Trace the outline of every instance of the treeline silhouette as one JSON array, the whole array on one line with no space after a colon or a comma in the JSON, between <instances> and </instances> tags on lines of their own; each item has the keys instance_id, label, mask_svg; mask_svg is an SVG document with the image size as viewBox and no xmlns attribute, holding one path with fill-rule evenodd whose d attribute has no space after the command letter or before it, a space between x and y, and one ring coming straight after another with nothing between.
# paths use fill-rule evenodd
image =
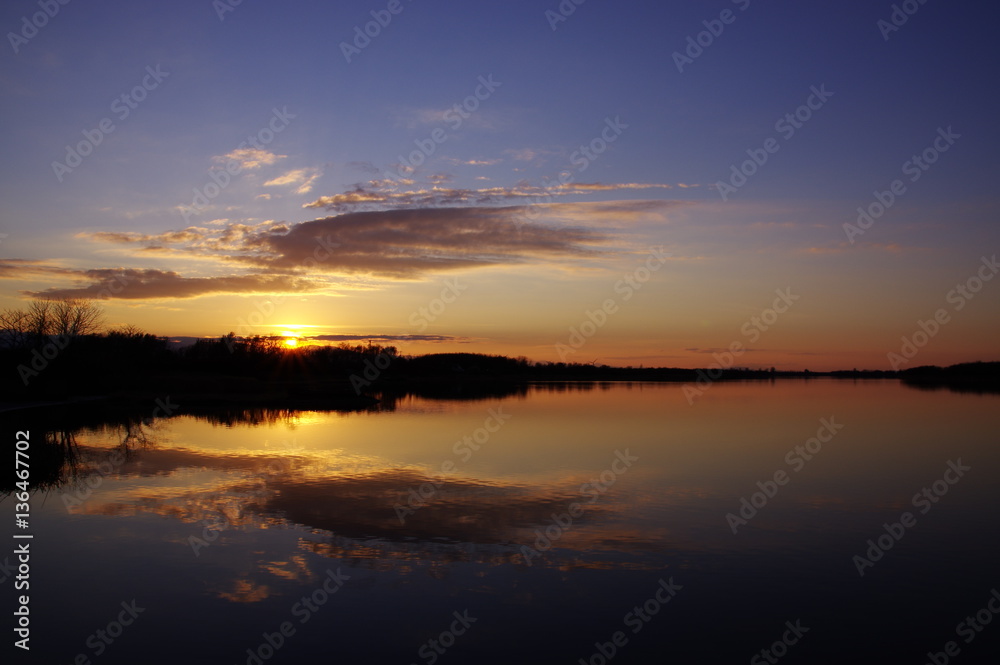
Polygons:
<instances>
[{"instance_id":1,"label":"treeline silhouette","mask_svg":"<svg viewBox=\"0 0 1000 665\"><path fill-rule=\"evenodd\" d=\"M171 349L168 339L139 331L112 331L64 337L44 335L27 338L19 344L0 347L0 362L4 369L0 388L7 399L59 398L71 395L92 395L140 389L154 389L162 385L178 385L210 392L214 389L238 393L260 391L262 384L333 379L346 381L353 372L365 372L365 361L381 356L395 359L397 349L378 345L290 348L285 347L282 338L258 336L240 337L230 334L219 339L202 339L187 347ZM239 382L211 381L210 377L243 379Z\"/></svg>"},{"instance_id":2,"label":"treeline silhouette","mask_svg":"<svg viewBox=\"0 0 1000 665\"><path fill-rule=\"evenodd\" d=\"M370 343L289 347L281 336L239 336L231 332L218 338L203 338L186 347L172 348L167 337L159 337L131 326L100 332L103 314L91 301L34 301L27 309L0 311L0 399L7 401L64 399L85 396L109 396L119 399L148 399L150 395L187 395L190 405L250 402L277 408L308 408L308 399L338 397L348 409L375 403L356 400L362 395L411 393L429 397L478 399L494 393L516 394L516 385L531 381L665 381L694 382L740 380L771 380L784 377L889 378L898 376L910 386L959 386L986 391L997 389L1000 363L969 363L948 368L922 367L901 371L782 372L771 369L704 369L615 367L593 363L534 362L526 358L470 353L443 353L404 357L395 346Z\"/></svg>"},{"instance_id":3,"label":"treeline silhouette","mask_svg":"<svg viewBox=\"0 0 1000 665\"><path fill-rule=\"evenodd\" d=\"M975 362L952 365L948 367L928 366L921 366L900 371L898 375L902 383L916 388L932 390L945 388L960 392L991 393L1000 392L1000 362Z\"/></svg>"}]
</instances>

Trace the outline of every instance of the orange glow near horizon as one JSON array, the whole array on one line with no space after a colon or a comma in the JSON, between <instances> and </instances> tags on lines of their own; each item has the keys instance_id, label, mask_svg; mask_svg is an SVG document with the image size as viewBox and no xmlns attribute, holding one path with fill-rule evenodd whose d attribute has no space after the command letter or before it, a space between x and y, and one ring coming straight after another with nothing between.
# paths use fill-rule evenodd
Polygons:
<instances>
[{"instance_id":1,"label":"orange glow near horizon","mask_svg":"<svg viewBox=\"0 0 1000 665\"><path fill-rule=\"evenodd\" d=\"M888 301L871 293L866 272L843 274L838 265L819 263L802 272L795 260L774 256L777 268L754 279L739 278L760 269L753 260L737 257L724 266L712 261L678 261L663 267L639 288L623 288L622 275L633 274L644 260L631 255L603 257L600 269L560 272L555 265L541 265L532 279L501 268L471 270L404 281L378 280L364 289L336 294L303 294L293 299L263 293L249 297L221 294L175 301L168 307L150 299L148 306L129 300L110 299L99 303L108 329L132 324L154 335L176 338L182 343L234 333L240 336L260 335L278 340L282 349L293 352L311 346L374 344L396 347L402 355L463 352L525 357L534 362L593 363L612 366L702 368L716 364L782 370L890 370L890 353L899 355L916 335L921 345L900 368L997 360L1000 350L994 331L1000 323L1000 290L986 288L960 309L947 298L955 282L949 273L946 281L931 270L910 277L911 296ZM864 257L880 279L911 268L896 258ZM918 322L927 321L941 308L949 314L950 320L927 340ZM465 290L450 303L440 299L446 280L455 280ZM780 291L795 298L785 312L770 312ZM24 309L24 299L0 296L0 308ZM955 262L954 274L974 274L964 258ZM739 355L727 353L734 344L741 345ZM858 328L859 315L867 322L863 329ZM609 301L611 314L601 309Z\"/></svg>"},{"instance_id":2,"label":"orange glow near horizon","mask_svg":"<svg viewBox=\"0 0 1000 665\"><path fill-rule=\"evenodd\" d=\"M284 337L284 344L287 348L292 349L296 348L300 342L300 334L299 329L303 327L302 325L287 325L287 329L281 331L281 335Z\"/></svg>"}]
</instances>

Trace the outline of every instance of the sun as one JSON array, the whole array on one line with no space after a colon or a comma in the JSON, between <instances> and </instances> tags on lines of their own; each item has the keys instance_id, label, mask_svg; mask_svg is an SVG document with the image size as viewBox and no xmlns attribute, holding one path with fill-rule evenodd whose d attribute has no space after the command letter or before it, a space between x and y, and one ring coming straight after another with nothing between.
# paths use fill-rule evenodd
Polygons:
<instances>
[{"instance_id":1,"label":"sun","mask_svg":"<svg viewBox=\"0 0 1000 665\"><path fill-rule=\"evenodd\" d=\"M286 348L296 348L300 342L298 332L293 330L283 330L281 334L284 338L283 342Z\"/></svg>"}]
</instances>

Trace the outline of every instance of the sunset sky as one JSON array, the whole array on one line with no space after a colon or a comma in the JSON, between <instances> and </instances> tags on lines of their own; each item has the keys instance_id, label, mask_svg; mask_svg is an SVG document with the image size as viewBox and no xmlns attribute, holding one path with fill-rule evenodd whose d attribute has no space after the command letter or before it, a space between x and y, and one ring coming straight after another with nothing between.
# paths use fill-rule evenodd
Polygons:
<instances>
[{"instance_id":1,"label":"sunset sky","mask_svg":"<svg viewBox=\"0 0 1000 665\"><path fill-rule=\"evenodd\" d=\"M916 333L919 348L900 367L1000 359L1000 316L998 167L996 7L983 3L841 1L824 3L737 1L643 3L411 0L362 2L182 0L85 3L12 0L0 8L3 159L0 163L0 308L23 307L33 297L102 297L108 325L133 324L158 335L293 334L318 342L365 340L395 344L405 353L465 351L616 365L706 367L736 341L745 348L735 365L787 369L891 368L890 358ZM873 215L859 224L859 206Z\"/></svg>"}]
</instances>

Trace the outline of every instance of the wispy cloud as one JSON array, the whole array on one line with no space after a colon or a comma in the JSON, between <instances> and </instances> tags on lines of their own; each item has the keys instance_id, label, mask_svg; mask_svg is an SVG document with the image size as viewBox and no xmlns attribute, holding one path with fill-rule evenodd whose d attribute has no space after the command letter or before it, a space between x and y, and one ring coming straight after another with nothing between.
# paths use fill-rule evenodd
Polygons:
<instances>
[{"instance_id":1,"label":"wispy cloud","mask_svg":"<svg viewBox=\"0 0 1000 665\"><path fill-rule=\"evenodd\" d=\"M321 208L334 212L394 208L435 208L449 206L487 205L526 199L544 201L551 197L631 190L660 189L672 189L674 185L658 183L557 183L550 186L541 186L523 182L513 186L500 186L484 188L455 188L443 187L439 184L415 185L414 181L371 180L365 183L357 183L352 189L340 194L324 196L302 206L306 208Z\"/></svg>"},{"instance_id":2,"label":"wispy cloud","mask_svg":"<svg viewBox=\"0 0 1000 665\"><path fill-rule=\"evenodd\" d=\"M436 173L428 177L428 179L431 183L435 185L439 185L444 183L453 181L454 177L450 174L444 173Z\"/></svg>"},{"instance_id":3,"label":"wispy cloud","mask_svg":"<svg viewBox=\"0 0 1000 665\"><path fill-rule=\"evenodd\" d=\"M181 246L192 255L222 256L246 250L249 245L263 233L286 233L289 229L289 225L270 220L254 224L248 224L226 220L217 220L203 227L188 227L182 230L150 234L135 232L83 232L76 234L76 238L119 244L142 245L145 250L174 246Z\"/></svg>"},{"instance_id":4,"label":"wispy cloud","mask_svg":"<svg viewBox=\"0 0 1000 665\"><path fill-rule=\"evenodd\" d=\"M471 166L492 166L503 162L503 160L499 158L489 159L473 159L463 160L455 158L444 158L444 161L454 165Z\"/></svg>"},{"instance_id":5,"label":"wispy cloud","mask_svg":"<svg viewBox=\"0 0 1000 665\"><path fill-rule=\"evenodd\" d=\"M248 148L242 148L223 155L214 156L212 160L219 163L226 163L235 162L241 169L248 170L254 170L264 166L274 165L278 160L286 158L288 155L279 155L264 149Z\"/></svg>"},{"instance_id":6,"label":"wispy cloud","mask_svg":"<svg viewBox=\"0 0 1000 665\"><path fill-rule=\"evenodd\" d=\"M433 108L409 109L402 110L395 113L395 126L410 129L422 128L436 125L453 128L456 124L465 129L474 129L495 130L510 123L510 119L496 110L480 108L473 113L468 113L457 105L442 109Z\"/></svg>"},{"instance_id":7,"label":"wispy cloud","mask_svg":"<svg viewBox=\"0 0 1000 665\"><path fill-rule=\"evenodd\" d=\"M127 232L96 232L76 234L78 238L128 248L132 256L140 258L151 255L200 259L214 262L213 271L237 273L218 276L186 276L174 271L117 267L88 269L62 266L57 262L11 259L0 261L0 278L33 282L58 283L48 288L21 291L28 296L62 298L115 298L131 300L196 297L205 295L274 292L323 292L350 282L352 275L391 279L416 279L428 273L494 266L570 262L593 256L607 247L612 238L602 232L576 227L556 227L522 220L521 207L454 207L434 209L417 209L356 212L295 224L268 221L255 224L228 222L153 233Z\"/></svg>"},{"instance_id":8,"label":"wispy cloud","mask_svg":"<svg viewBox=\"0 0 1000 665\"><path fill-rule=\"evenodd\" d=\"M296 186L296 194L305 194L311 192L314 182L323 174L318 168L301 168L288 171L280 176L265 182L263 186Z\"/></svg>"},{"instance_id":9,"label":"wispy cloud","mask_svg":"<svg viewBox=\"0 0 1000 665\"><path fill-rule=\"evenodd\" d=\"M352 161L347 163L347 166L362 172L373 174L378 174L381 170L372 163L368 161Z\"/></svg>"},{"instance_id":10,"label":"wispy cloud","mask_svg":"<svg viewBox=\"0 0 1000 665\"><path fill-rule=\"evenodd\" d=\"M304 336L300 339L307 341L340 342L363 341L384 342L396 341L443 342L455 342L462 343L471 341L471 338L458 336L430 334L414 334L398 335L376 334L365 335L361 334L323 334L319 335Z\"/></svg>"},{"instance_id":11,"label":"wispy cloud","mask_svg":"<svg viewBox=\"0 0 1000 665\"><path fill-rule=\"evenodd\" d=\"M42 298L105 298L110 297L127 300L143 300L167 298L190 298L204 295L303 292L315 292L327 286L324 282L301 276L256 274L212 277L184 277L173 271L150 269L109 268L103 269L73 270L54 267L50 272L60 277L73 279L78 285L67 287L52 287L44 290L22 291L24 295ZM27 275L7 274L8 278ZM46 272L35 269L35 274Z\"/></svg>"},{"instance_id":12,"label":"wispy cloud","mask_svg":"<svg viewBox=\"0 0 1000 665\"><path fill-rule=\"evenodd\" d=\"M252 242L256 252L241 254L240 259L259 269L292 269L303 264L321 248L328 247L329 256L313 269L330 272L365 273L394 278L412 278L427 272L551 260L588 255L610 240L603 233L579 228L557 228L535 223L523 223L519 218L520 208L480 207L445 208L355 212L293 225L287 233L265 233Z\"/></svg>"},{"instance_id":13,"label":"wispy cloud","mask_svg":"<svg viewBox=\"0 0 1000 665\"><path fill-rule=\"evenodd\" d=\"M506 149L502 153L515 161L524 162L540 163L545 161L550 157L565 153L563 149L543 148L537 147L531 148Z\"/></svg>"}]
</instances>

